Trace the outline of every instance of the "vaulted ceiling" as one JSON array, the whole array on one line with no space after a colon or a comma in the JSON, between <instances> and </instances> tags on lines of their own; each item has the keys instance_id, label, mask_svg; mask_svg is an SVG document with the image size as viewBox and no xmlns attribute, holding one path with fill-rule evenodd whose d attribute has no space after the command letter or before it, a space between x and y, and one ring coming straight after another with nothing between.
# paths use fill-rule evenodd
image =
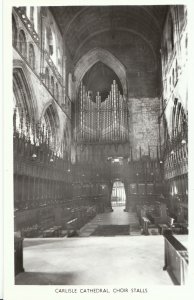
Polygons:
<instances>
[{"instance_id":1,"label":"vaulted ceiling","mask_svg":"<svg viewBox=\"0 0 194 300\"><path fill-rule=\"evenodd\" d=\"M127 80L128 95L131 97L155 97L160 94L161 84L161 57L160 52L162 31L169 6L160 6L157 5L153 6L82 6L78 7L74 6L70 7L65 6L61 7L49 7L58 25L64 40L65 49L68 53L75 68L84 57L89 57L90 53L96 49L101 49L106 51L121 63L125 69ZM102 69L92 69L92 77L103 79L103 72L100 76L98 71ZM106 83L107 92L110 88L107 83L113 78L106 73L107 78ZM99 89L100 85L98 89L103 93L104 88ZM88 81L88 88L92 88Z\"/></svg>"},{"instance_id":2,"label":"vaulted ceiling","mask_svg":"<svg viewBox=\"0 0 194 300\"><path fill-rule=\"evenodd\" d=\"M136 35L142 39L157 53L160 48L161 34L168 6L158 6L94 6L50 7L62 34L64 38L65 42L74 61L79 58L79 53L86 45L90 43L92 39L100 36L105 34L113 39L116 34L118 35L122 32L127 32Z\"/></svg>"}]
</instances>

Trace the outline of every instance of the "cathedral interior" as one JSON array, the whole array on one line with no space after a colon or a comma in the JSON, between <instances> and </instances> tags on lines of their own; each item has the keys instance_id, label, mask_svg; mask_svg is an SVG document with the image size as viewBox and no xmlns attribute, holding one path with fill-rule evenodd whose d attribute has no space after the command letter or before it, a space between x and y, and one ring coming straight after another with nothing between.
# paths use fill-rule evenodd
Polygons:
<instances>
[{"instance_id":1,"label":"cathedral interior","mask_svg":"<svg viewBox=\"0 0 194 300\"><path fill-rule=\"evenodd\" d=\"M13 7L12 14L13 75L13 144L14 166L14 211L15 283L21 285L44 284L75 284L146 283L182 285L186 283L188 263L187 243L188 231L188 97L187 81L188 53L187 7L182 5L158 5L156 6L91 6Z\"/></svg>"}]
</instances>

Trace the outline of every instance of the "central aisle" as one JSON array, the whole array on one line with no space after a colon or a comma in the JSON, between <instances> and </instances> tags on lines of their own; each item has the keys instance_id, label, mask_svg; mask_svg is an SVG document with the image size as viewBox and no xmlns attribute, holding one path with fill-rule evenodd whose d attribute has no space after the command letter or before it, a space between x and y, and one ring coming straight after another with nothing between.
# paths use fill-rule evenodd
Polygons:
<instances>
[{"instance_id":1,"label":"central aisle","mask_svg":"<svg viewBox=\"0 0 194 300\"><path fill-rule=\"evenodd\" d=\"M29 284L33 285L42 284L73 285L102 285L106 284L123 285L131 287L133 285L143 287L150 285L173 285L169 276L162 268L164 264L164 237L159 236L146 236L102 237L79 238L27 239L24 240L24 263L25 273L21 273L16 276L16 284Z\"/></svg>"},{"instance_id":2,"label":"central aisle","mask_svg":"<svg viewBox=\"0 0 194 300\"><path fill-rule=\"evenodd\" d=\"M93 219L91 221L81 228L79 235L81 237L89 237L95 230L98 226L115 225L130 225L132 235L134 232L136 236L140 234L139 225L139 223L136 214L131 212L125 212L124 210L125 206L118 206L120 207L115 207L113 208L113 212L110 212L99 214Z\"/></svg>"}]
</instances>

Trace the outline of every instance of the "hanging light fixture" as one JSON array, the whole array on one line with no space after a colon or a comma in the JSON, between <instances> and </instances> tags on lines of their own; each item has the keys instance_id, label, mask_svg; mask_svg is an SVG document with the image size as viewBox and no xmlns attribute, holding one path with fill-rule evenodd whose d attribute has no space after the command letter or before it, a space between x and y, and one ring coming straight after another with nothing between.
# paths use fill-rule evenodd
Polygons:
<instances>
[{"instance_id":1,"label":"hanging light fixture","mask_svg":"<svg viewBox=\"0 0 194 300\"><path fill-rule=\"evenodd\" d=\"M174 150L172 150L171 153L172 156L174 154Z\"/></svg>"},{"instance_id":2,"label":"hanging light fixture","mask_svg":"<svg viewBox=\"0 0 194 300\"><path fill-rule=\"evenodd\" d=\"M32 158L36 158L38 156L34 153L32 156Z\"/></svg>"}]
</instances>

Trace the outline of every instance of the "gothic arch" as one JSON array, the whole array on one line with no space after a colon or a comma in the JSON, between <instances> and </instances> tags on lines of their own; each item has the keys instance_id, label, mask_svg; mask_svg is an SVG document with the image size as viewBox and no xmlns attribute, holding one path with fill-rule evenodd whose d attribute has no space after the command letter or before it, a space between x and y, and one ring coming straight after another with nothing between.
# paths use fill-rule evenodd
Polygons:
<instances>
[{"instance_id":1,"label":"gothic arch","mask_svg":"<svg viewBox=\"0 0 194 300\"><path fill-rule=\"evenodd\" d=\"M52 112L56 128L59 128L60 126L60 122L59 117L55 103L53 100L51 100L47 102L42 111L40 119L41 120L44 116L47 110L47 109L52 107Z\"/></svg>"},{"instance_id":2,"label":"gothic arch","mask_svg":"<svg viewBox=\"0 0 194 300\"><path fill-rule=\"evenodd\" d=\"M23 63L23 62L15 60L13 64L13 89L14 97L16 101L16 105L22 109L25 114L29 116L31 120L37 120L38 116L38 113L36 100L35 95L33 91L31 81L27 71L26 67Z\"/></svg>"},{"instance_id":3,"label":"gothic arch","mask_svg":"<svg viewBox=\"0 0 194 300\"><path fill-rule=\"evenodd\" d=\"M44 130L49 131L50 143L51 148L55 151L58 148L59 144L58 129L60 125L59 117L58 114L57 109L54 102L51 100L49 101L48 101L43 110L41 115L40 122L41 126L44 126Z\"/></svg>"},{"instance_id":4,"label":"gothic arch","mask_svg":"<svg viewBox=\"0 0 194 300\"><path fill-rule=\"evenodd\" d=\"M87 71L95 64L100 61L106 65L114 71L120 80L121 83L123 88L123 92L126 97L127 93L127 85L126 74L126 70L123 64L114 56L108 51L104 49L98 48L96 48L91 50L84 55L82 57L77 63L75 67L75 71L74 73L76 81L76 94L78 91L80 83L84 76Z\"/></svg>"}]
</instances>

